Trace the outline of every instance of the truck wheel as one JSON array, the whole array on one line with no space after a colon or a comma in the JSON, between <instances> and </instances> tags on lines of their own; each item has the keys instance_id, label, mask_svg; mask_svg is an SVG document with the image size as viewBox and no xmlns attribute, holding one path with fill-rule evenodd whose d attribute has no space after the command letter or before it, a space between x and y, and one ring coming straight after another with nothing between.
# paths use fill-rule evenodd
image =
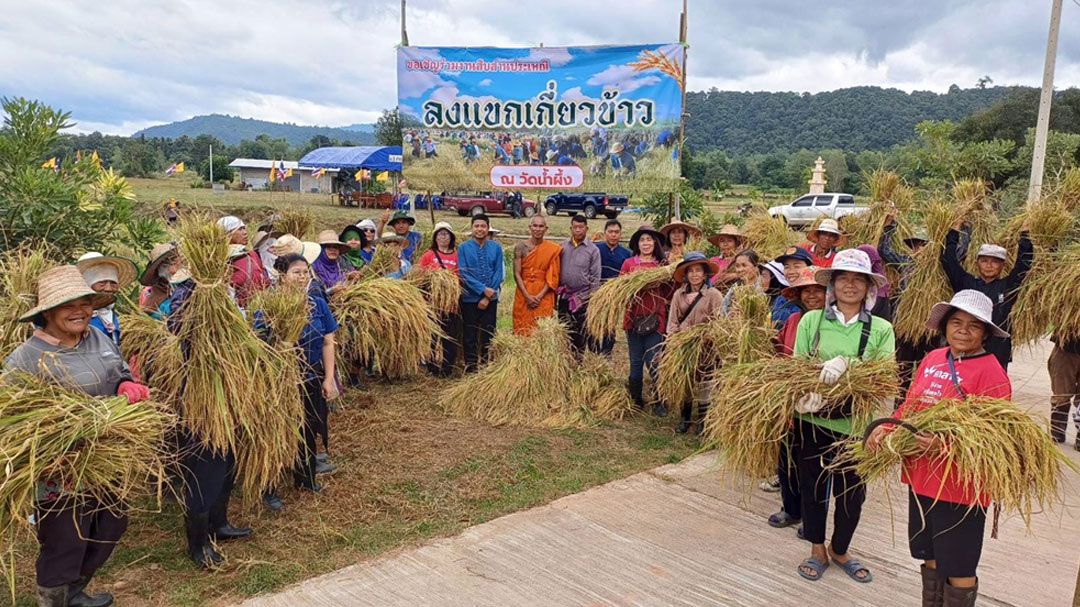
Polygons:
<instances>
[{"instance_id":1,"label":"truck wheel","mask_svg":"<svg viewBox=\"0 0 1080 607\"><path fill-rule=\"evenodd\" d=\"M536 215L536 210L535 206L528 206L523 209L523 214L525 218L530 218Z\"/></svg>"},{"instance_id":2,"label":"truck wheel","mask_svg":"<svg viewBox=\"0 0 1080 607\"><path fill-rule=\"evenodd\" d=\"M549 201L545 203L544 209L547 215L553 217L557 215L558 207L553 201Z\"/></svg>"},{"instance_id":3,"label":"truck wheel","mask_svg":"<svg viewBox=\"0 0 1080 607\"><path fill-rule=\"evenodd\" d=\"M594 219L597 214L596 206L592 204L588 204L584 206L583 212L584 216L588 219Z\"/></svg>"},{"instance_id":4,"label":"truck wheel","mask_svg":"<svg viewBox=\"0 0 1080 607\"><path fill-rule=\"evenodd\" d=\"M619 211L605 211L604 214L608 219L615 219L619 215Z\"/></svg>"},{"instance_id":5,"label":"truck wheel","mask_svg":"<svg viewBox=\"0 0 1080 607\"><path fill-rule=\"evenodd\" d=\"M470 211L471 216L481 215L485 213L485 208L481 205L477 205L472 207Z\"/></svg>"}]
</instances>

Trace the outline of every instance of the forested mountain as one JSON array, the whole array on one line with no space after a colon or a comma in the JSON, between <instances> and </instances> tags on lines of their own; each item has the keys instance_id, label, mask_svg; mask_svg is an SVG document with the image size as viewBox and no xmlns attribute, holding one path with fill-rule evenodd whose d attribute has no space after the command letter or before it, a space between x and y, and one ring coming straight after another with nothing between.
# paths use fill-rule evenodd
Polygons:
<instances>
[{"instance_id":1,"label":"forested mountain","mask_svg":"<svg viewBox=\"0 0 1080 607\"><path fill-rule=\"evenodd\" d=\"M955 85L945 94L922 91L907 93L901 90L876 87L856 87L821 93L708 91L687 93L686 109L690 113L686 125L687 143L696 152L720 149L732 154L763 154L810 149L839 149L847 151L884 150L913 139L915 125L926 120L958 120L989 107L1020 87L1000 87L961 89Z\"/></svg>"},{"instance_id":2,"label":"forested mountain","mask_svg":"<svg viewBox=\"0 0 1080 607\"><path fill-rule=\"evenodd\" d=\"M292 146L299 146L318 136L340 141L347 141L357 145L374 145L373 125L356 124L341 128L284 124L260 120L217 114L201 116L196 116L186 120L150 127L134 133L132 137L176 139L186 135L191 138L201 135L210 135L229 145L237 145L244 140L254 140L260 135L265 135L271 139L284 139Z\"/></svg>"}]
</instances>

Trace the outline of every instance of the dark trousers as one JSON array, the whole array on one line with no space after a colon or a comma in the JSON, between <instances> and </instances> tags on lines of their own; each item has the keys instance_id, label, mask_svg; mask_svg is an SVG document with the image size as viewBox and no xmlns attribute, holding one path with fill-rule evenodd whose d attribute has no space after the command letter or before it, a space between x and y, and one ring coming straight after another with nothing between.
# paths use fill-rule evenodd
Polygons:
<instances>
[{"instance_id":1,"label":"dark trousers","mask_svg":"<svg viewBox=\"0 0 1080 607\"><path fill-rule=\"evenodd\" d=\"M302 394L304 405L304 421L302 430L302 441L300 445L294 470L294 480L296 484L310 486L314 484L316 460L317 439L321 432L327 432L325 412L328 408L322 392L322 378L317 374L312 377L306 378L302 386Z\"/></svg>"},{"instance_id":2,"label":"dark trousers","mask_svg":"<svg viewBox=\"0 0 1080 607\"><path fill-rule=\"evenodd\" d=\"M936 561L936 570L940 578L953 578L976 577L976 570L981 557L985 529L986 511L978 505L956 504L918 495L909 490L909 513L908 532L910 552L914 559Z\"/></svg>"},{"instance_id":3,"label":"dark trousers","mask_svg":"<svg viewBox=\"0 0 1080 607\"><path fill-rule=\"evenodd\" d=\"M898 363L902 390L898 404L902 402L912 382L913 375L918 366L930 350L934 349L934 344L927 341L921 341L916 343L910 342L905 339L897 338L895 356Z\"/></svg>"},{"instance_id":4,"label":"dark trousers","mask_svg":"<svg viewBox=\"0 0 1080 607\"><path fill-rule=\"evenodd\" d=\"M793 435L789 433L781 443L781 449L777 469L778 479L783 511L793 518L802 519L801 492L799 488L798 461L798 452Z\"/></svg>"},{"instance_id":5,"label":"dark trousers","mask_svg":"<svg viewBox=\"0 0 1080 607\"><path fill-rule=\"evenodd\" d=\"M835 503L831 549L838 554L846 554L861 516L862 505L865 500L865 488L857 474L850 468L827 472L823 469L831 463L838 451L838 443L842 438L823 428L800 419L795 422L794 448L798 454L797 472L801 497L802 517L805 539L814 544L824 544L830 497L830 493Z\"/></svg>"},{"instance_id":6,"label":"dark trousers","mask_svg":"<svg viewBox=\"0 0 1080 607\"><path fill-rule=\"evenodd\" d=\"M494 335L496 327L497 301L492 301L485 310L479 310L477 303L461 302L461 313L463 328L462 342L465 370L469 372L476 370L478 364L487 361L491 339Z\"/></svg>"},{"instance_id":7,"label":"dark trousers","mask_svg":"<svg viewBox=\"0 0 1080 607\"><path fill-rule=\"evenodd\" d=\"M595 352L599 351L599 345L588 334L585 329L587 306L583 305L572 313L569 308L569 300L559 299L557 307L558 317L563 324L567 325L572 349L575 355L579 358L587 350Z\"/></svg>"},{"instance_id":8,"label":"dark trousers","mask_svg":"<svg viewBox=\"0 0 1080 607\"><path fill-rule=\"evenodd\" d=\"M1047 363L1051 384L1051 433L1054 440L1061 442L1065 441L1070 408L1080 391L1080 355L1068 351L1055 344ZM1074 418L1077 422L1076 426L1080 429L1080 412Z\"/></svg>"},{"instance_id":9,"label":"dark trousers","mask_svg":"<svg viewBox=\"0 0 1080 607\"><path fill-rule=\"evenodd\" d=\"M37 585L50 588L73 584L81 578L90 579L107 560L127 528L128 520L126 515L118 515L105 509L93 499L78 499L70 497L62 497L57 500L39 504L36 515L36 525L37 537L40 544L36 567Z\"/></svg>"},{"instance_id":10,"label":"dark trousers","mask_svg":"<svg viewBox=\"0 0 1080 607\"><path fill-rule=\"evenodd\" d=\"M986 346L986 350L994 355L998 361L1006 372L1012 359L1012 342L1011 338L990 337L987 341Z\"/></svg>"},{"instance_id":11,"label":"dark trousers","mask_svg":"<svg viewBox=\"0 0 1080 607\"><path fill-rule=\"evenodd\" d=\"M608 336L610 337L605 337L599 340L598 351L605 356L609 357L612 355L616 340L614 336Z\"/></svg>"},{"instance_id":12,"label":"dark trousers","mask_svg":"<svg viewBox=\"0 0 1080 607\"><path fill-rule=\"evenodd\" d=\"M657 370L655 358L662 348L664 336L656 332L645 335L639 335L631 331L626 332L629 354L629 379L631 383L643 381L645 368L647 368L654 387L657 379Z\"/></svg>"},{"instance_id":13,"label":"dark trousers","mask_svg":"<svg viewBox=\"0 0 1080 607\"><path fill-rule=\"evenodd\" d=\"M439 343L432 345L441 348L442 360L439 364L432 362L427 365L428 371L434 375L445 377L451 376L457 358L459 341L462 328L462 317L460 312L440 317L439 323L441 331L446 335L439 339Z\"/></svg>"},{"instance_id":14,"label":"dark trousers","mask_svg":"<svg viewBox=\"0 0 1080 607\"><path fill-rule=\"evenodd\" d=\"M215 452L201 444L183 430L180 438L182 476L184 482L183 493L184 505L187 512L193 515L209 514L214 505L229 495L235 481L235 459L232 453L223 454Z\"/></svg>"}]
</instances>

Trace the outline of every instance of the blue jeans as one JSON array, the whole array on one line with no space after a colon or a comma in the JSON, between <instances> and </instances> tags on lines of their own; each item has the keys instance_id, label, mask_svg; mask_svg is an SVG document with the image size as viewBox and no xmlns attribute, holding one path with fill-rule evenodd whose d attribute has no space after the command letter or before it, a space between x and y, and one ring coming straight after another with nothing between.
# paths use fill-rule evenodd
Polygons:
<instances>
[{"instance_id":1,"label":"blue jeans","mask_svg":"<svg viewBox=\"0 0 1080 607\"><path fill-rule=\"evenodd\" d=\"M631 382L644 380L644 367L648 366L650 378L655 385L657 374L655 362L655 356L659 352L664 340L663 335L656 332L645 335L638 335L631 331L627 331L627 338L630 364L629 373L629 378Z\"/></svg>"}]
</instances>

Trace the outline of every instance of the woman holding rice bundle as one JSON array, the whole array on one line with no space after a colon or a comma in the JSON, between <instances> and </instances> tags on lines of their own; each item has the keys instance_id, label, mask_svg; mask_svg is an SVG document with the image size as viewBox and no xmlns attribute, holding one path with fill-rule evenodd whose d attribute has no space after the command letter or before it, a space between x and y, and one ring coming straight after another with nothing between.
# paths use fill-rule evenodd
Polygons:
<instances>
[{"instance_id":1,"label":"woman holding rice bundle","mask_svg":"<svg viewBox=\"0 0 1080 607\"><path fill-rule=\"evenodd\" d=\"M114 295L95 292L87 286L80 271L74 266L63 266L43 272L38 281L37 305L18 320L35 324L34 334L4 361L5 371L21 371L95 397L120 395L133 404L149 398L149 389L134 381L116 344L103 333L89 327L95 311L113 303ZM121 504L102 504L92 499L67 493L67 489L43 478L37 489L36 531L40 547L36 566L38 602L45 607L64 607L71 605L104 607L114 602L110 594L88 595L85 590L91 578L110 556L127 527L127 516L117 511Z\"/></svg>"},{"instance_id":2,"label":"woman holding rice bundle","mask_svg":"<svg viewBox=\"0 0 1080 607\"><path fill-rule=\"evenodd\" d=\"M434 227L431 247L421 255L418 263L421 268L429 271L448 270L458 277L458 256L456 246L456 237L450 224L446 222L439 222ZM448 377L452 374L458 351L458 337L461 332L461 316L460 311L440 316L439 323L444 336L440 339L443 356L440 364L428 362L428 368L431 373L443 377Z\"/></svg>"},{"instance_id":3,"label":"woman holding rice bundle","mask_svg":"<svg viewBox=\"0 0 1080 607\"><path fill-rule=\"evenodd\" d=\"M387 231L383 233L379 241L380 247L389 247L392 258L395 264L390 271L385 274L385 278L398 279L403 279L410 269L412 264L406 253L409 242L406 237L401 236L394 232Z\"/></svg>"},{"instance_id":4,"label":"woman holding rice bundle","mask_svg":"<svg viewBox=\"0 0 1080 607\"><path fill-rule=\"evenodd\" d=\"M319 243L321 250L319 256L310 267L316 278L326 291L328 297L344 286L350 272L347 268L352 267L342 258L350 246L339 240L336 234L331 230L324 230L319 233ZM278 266L275 259L275 270Z\"/></svg>"},{"instance_id":5,"label":"woman holding rice bundle","mask_svg":"<svg viewBox=\"0 0 1080 607\"><path fill-rule=\"evenodd\" d=\"M837 564L853 579L861 583L873 581L870 570L847 553L861 514L862 505L865 499L865 487L851 467L825 469L836 456L838 444L861 430L852 427L852 413L850 405L825 410L819 393L809 393L800 398L796 406L792 448L798 455L796 470L798 475L805 540L812 543L811 556L798 567L799 576L812 581L820 580L830 561ZM869 314L875 303L878 288L887 281L884 277L871 271L870 260L864 252L855 249L838 252L831 260L832 267L817 269L815 278L819 284L827 287L825 310L806 312L799 321L793 356L823 361L819 379L824 385L835 385L842 379L850 364L860 359L891 358L895 349L893 329L889 322ZM830 489L836 503L831 545L826 550L825 539Z\"/></svg>"},{"instance_id":6,"label":"woman holding rice bundle","mask_svg":"<svg viewBox=\"0 0 1080 607\"><path fill-rule=\"evenodd\" d=\"M761 289L761 278L758 265L760 260L756 252L752 250L746 250L738 253L729 267L738 282L728 288L723 297L721 308L721 313L725 315L729 314L734 297L736 286L752 286Z\"/></svg>"},{"instance_id":7,"label":"woman holding rice bundle","mask_svg":"<svg viewBox=\"0 0 1080 607\"><path fill-rule=\"evenodd\" d=\"M152 250L149 257L150 261L139 278L139 283L145 287L140 293L138 302L141 310L159 320L163 317L158 308L168 300L171 291L170 282L171 277L179 268L180 262L175 243L163 243L155 246Z\"/></svg>"},{"instance_id":8,"label":"woman holding rice bundle","mask_svg":"<svg viewBox=\"0 0 1080 607\"><path fill-rule=\"evenodd\" d=\"M257 251L245 251L245 253L234 258L230 261L233 271L230 282L236 294L237 302L243 309L253 293L268 287L270 283L268 274ZM225 230L230 245L241 245L246 247L248 240L248 234L246 224L236 216L226 216L218 219L217 224Z\"/></svg>"},{"instance_id":9,"label":"woman holding rice bundle","mask_svg":"<svg viewBox=\"0 0 1080 607\"><path fill-rule=\"evenodd\" d=\"M639 410L645 409L644 388L644 368L648 368L651 381L655 389L657 378L656 356L662 347L667 327L667 317L673 290L671 285L663 285L641 292L629 306L624 317L623 328L626 333L629 353L629 367L628 388L635 407ZM622 263L620 275L658 267L666 262L663 251L667 239L649 225L643 225L635 231L630 240L629 247L633 256ZM663 403L655 402L651 411L658 417L665 417L668 413Z\"/></svg>"},{"instance_id":10,"label":"woman holding rice bundle","mask_svg":"<svg viewBox=\"0 0 1080 607\"><path fill-rule=\"evenodd\" d=\"M799 246L809 252L813 261L812 265L821 268L827 268L831 266L838 251L845 243L846 239L836 219L827 218L822 220L818 226L807 234L807 242Z\"/></svg>"},{"instance_id":11,"label":"woman holding rice bundle","mask_svg":"<svg viewBox=\"0 0 1080 607\"><path fill-rule=\"evenodd\" d=\"M364 259L362 252L368 244L364 232L358 226L350 225L340 232L338 239L346 244L347 248L342 251L340 264L347 275L352 272L358 271L367 263Z\"/></svg>"},{"instance_id":12,"label":"woman holding rice bundle","mask_svg":"<svg viewBox=\"0 0 1080 607\"><path fill-rule=\"evenodd\" d=\"M691 239L699 238L702 234L701 230L695 226L677 220L673 220L659 229L669 243L668 254L667 255L669 262L676 262L681 261L686 253L686 249Z\"/></svg>"},{"instance_id":13,"label":"woman holding rice bundle","mask_svg":"<svg viewBox=\"0 0 1080 607\"><path fill-rule=\"evenodd\" d=\"M667 335L671 336L684 329L707 322L714 314L719 312L724 298L718 290L710 287L708 279L717 273L719 267L699 252L689 252L676 268L673 277L675 284L680 285L672 297L667 323ZM708 409L711 396L708 381L700 381L695 389L694 400L699 411L698 416L693 418L693 403L681 403L679 423L675 432L682 434L687 432L694 423L698 422L697 433L701 433L703 420ZM756 266L751 266L756 278ZM706 373L710 370L698 370Z\"/></svg>"},{"instance_id":14,"label":"woman holding rice bundle","mask_svg":"<svg viewBox=\"0 0 1080 607\"><path fill-rule=\"evenodd\" d=\"M968 607L975 604L978 588L977 567L981 554L989 498L975 492L972 486L963 482L955 470L946 470L937 456L947 447L934 435L916 434L915 439L923 451L921 455L907 459L903 464L902 481L909 486L909 512L908 533L911 557L922 560L923 607ZM940 302L933 307L926 326L944 335L948 346L930 352L920 364L906 398L897 413L899 419L932 406L944 399L962 400L969 396L1011 399L1011 382L995 356L985 348L991 338L1007 338L1008 334L993 322L993 301L976 290L961 290L948 302ZM874 429L866 443L867 450L876 450L894 426L886 424Z\"/></svg>"},{"instance_id":15,"label":"woman holding rice bundle","mask_svg":"<svg viewBox=\"0 0 1080 607\"><path fill-rule=\"evenodd\" d=\"M356 224L364 236L364 243L361 247L359 254L365 264L371 263L375 250L375 244L377 240L377 229L373 220L365 218Z\"/></svg>"},{"instance_id":16,"label":"woman holding rice bundle","mask_svg":"<svg viewBox=\"0 0 1080 607\"><path fill-rule=\"evenodd\" d=\"M720 272L711 280L714 286L731 283L739 279L735 273L728 270L729 266L734 260L736 254L744 247L746 240L745 236L738 227L732 224L725 224L718 233L707 238L709 242L719 249L721 255L711 258L711 261L716 262Z\"/></svg>"}]
</instances>

